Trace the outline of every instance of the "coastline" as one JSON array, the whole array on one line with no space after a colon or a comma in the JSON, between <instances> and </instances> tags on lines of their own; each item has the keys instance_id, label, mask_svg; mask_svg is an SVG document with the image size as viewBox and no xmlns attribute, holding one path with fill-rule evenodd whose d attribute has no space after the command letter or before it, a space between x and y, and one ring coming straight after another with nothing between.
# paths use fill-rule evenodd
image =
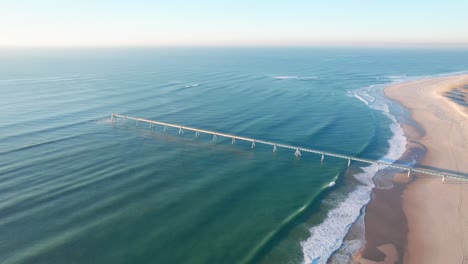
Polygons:
<instances>
[{"instance_id":1,"label":"coastline","mask_svg":"<svg viewBox=\"0 0 468 264\"><path fill-rule=\"evenodd\" d=\"M394 188L386 189L373 188L371 200L366 209L365 223L366 245L353 258L354 263L459 263L468 260L468 185L447 180L443 184L440 179L417 174L413 174L409 183L404 173L392 173ZM386 96L398 102L411 112L411 118L418 124L401 124L408 141L407 150L400 160L407 162L414 161L419 165L433 167L444 170L464 173L468 172L468 118L467 110L445 96L448 92L459 86L468 84L468 75L430 78L387 86L384 91Z\"/></svg>"}]
</instances>

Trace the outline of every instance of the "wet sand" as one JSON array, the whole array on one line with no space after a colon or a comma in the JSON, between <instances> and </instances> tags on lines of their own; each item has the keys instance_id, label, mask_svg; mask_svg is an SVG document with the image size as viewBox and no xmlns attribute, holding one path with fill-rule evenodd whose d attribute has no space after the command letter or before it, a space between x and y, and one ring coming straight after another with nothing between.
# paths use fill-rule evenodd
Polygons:
<instances>
[{"instance_id":1,"label":"wet sand","mask_svg":"<svg viewBox=\"0 0 468 264\"><path fill-rule=\"evenodd\" d=\"M468 184L447 180L443 184L440 178L436 178L414 174L409 183L405 185L405 175L397 174L394 179L396 183L394 188L386 190L374 189L373 198L366 211L366 246L354 258L355 263L468 263ZM423 132L408 124L403 124L403 128L408 139L408 152L403 156L411 157L413 151L425 151L426 153L418 164L443 170L468 174L468 115L465 108L444 96L453 89L468 84L468 75L427 79L395 85L385 88L385 94L403 105L410 110L412 118L423 128Z\"/></svg>"},{"instance_id":2,"label":"wet sand","mask_svg":"<svg viewBox=\"0 0 468 264\"><path fill-rule=\"evenodd\" d=\"M365 247L356 254L353 259L353 263L360 263L364 264L373 263L402 263L407 239L408 227L406 216L403 210L403 193L409 180L405 172L401 173L387 172L383 175L377 175L375 179L376 183L376 187L372 191L370 203L366 206L365 223ZM400 159L400 161L409 162L416 157L421 157L425 152L425 148L418 143L408 140L406 151ZM379 188L378 180L383 177L388 178L393 184L393 188ZM406 135L411 131L417 136L418 129L407 124L401 124Z\"/></svg>"}]
</instances>

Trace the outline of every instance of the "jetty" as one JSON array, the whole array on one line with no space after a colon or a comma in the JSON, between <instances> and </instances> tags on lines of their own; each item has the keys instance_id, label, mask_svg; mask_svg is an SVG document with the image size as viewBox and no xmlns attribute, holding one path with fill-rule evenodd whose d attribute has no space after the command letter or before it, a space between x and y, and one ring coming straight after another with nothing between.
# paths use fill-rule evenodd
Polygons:
<instances>
[{"instance_id":1,"label":"jetty","mask_svg":"<svg viewBox=\"0 0 468 264\"><path fill-rule=\"evenodd\" d=\"M143 123L148 124L149 128L153 128L158 125L163 127L164 132L169 127L177 129L179 134L183 134L187 131L194 132L194 137L199 137L201 133L211 135L214 142L220 137L231 139L231 143L235 144L237 140L245 141L251 143L251 148L255 148L256 144L262 144L271 146L273 152L277 152L278 148L288 149L293 151L294 156L299 157L304 153L313 153L321 156L321 161L323 162L326 156L348 160L347 164L349 167L352 161L360 162L370 164L376 164L380 166L385 166L406 171L409 178L413 172L440 177L444 183L446 178L449 178L468 182L468 177L462 175L437 171L438 170L417 168L391 163L380 160L374 160L361 158L322 150L291 145L240 136L208 130L158 121L112 113L111 116L111 121L114 122L119 118L125 121L130 120L135 121L137 126Z\"/></svg>"}]
</instances>

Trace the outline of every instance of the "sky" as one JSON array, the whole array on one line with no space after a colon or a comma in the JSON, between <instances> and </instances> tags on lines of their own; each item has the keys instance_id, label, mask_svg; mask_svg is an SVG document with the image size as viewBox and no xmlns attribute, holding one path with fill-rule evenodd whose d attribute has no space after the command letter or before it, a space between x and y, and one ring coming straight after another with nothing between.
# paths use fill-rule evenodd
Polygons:
<instances>
[{"instance_id":1,"label":"sky","mask_svg":"<svg viewBox=\"0 0 468 264\"><path fill-rule=\"evenodd\" d=\"M415 46L420 45L459 46L468 47L468 0L448 0L444 1L422 0L282 0L230 0L169 0L161 1L125 0L0 0L0 46L328 46L333 45L369 46L390 45Z\"/></svg>"}]
</instances>

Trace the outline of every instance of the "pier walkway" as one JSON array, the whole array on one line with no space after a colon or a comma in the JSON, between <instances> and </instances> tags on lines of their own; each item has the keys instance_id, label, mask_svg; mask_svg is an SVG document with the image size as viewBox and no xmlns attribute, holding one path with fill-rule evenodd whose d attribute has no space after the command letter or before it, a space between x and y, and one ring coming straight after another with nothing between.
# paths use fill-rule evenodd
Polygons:
<instances>
[{"instance_id":1,"label":"pier walkway","mask_svg":"<svg viewBox=\"0 0 468 264\"><path fill-rule=\"evenodd\" d=\"M195 132L195 137L199 137L200 133L212 135L213 137L213 141L216 141L217 137L223 137L231 139L232 144L239 140L251 142L251 147L254 148L256 144L271 145L274 153L279 148L289 149L293 150L296 157L301 156L301 152L306 152L321 155L321 160L323 161L326 155L327 156L348 160L348 167L352 161L362 162L364 163L381 165L403 170L403 171L407 171L408 178L414 172L441 177L444 183L445 178L450 178L464 181L468 181L468 177L450 173L441 172L434 170L416 168L402 165L398 165L378 160L372 160L351 156L315 149L295 146L246 137L239 136L207 130L174 124L152 120L128 116L112 113L111 117L112 123L118 118L126 120L134 120L137 124L142 123L148 123L150 128L151 128L157 125L163 126L164 132L169 127L175 128L179 130L179 134L183 134L187 131Z\"/></svg>"}]
</instances>

